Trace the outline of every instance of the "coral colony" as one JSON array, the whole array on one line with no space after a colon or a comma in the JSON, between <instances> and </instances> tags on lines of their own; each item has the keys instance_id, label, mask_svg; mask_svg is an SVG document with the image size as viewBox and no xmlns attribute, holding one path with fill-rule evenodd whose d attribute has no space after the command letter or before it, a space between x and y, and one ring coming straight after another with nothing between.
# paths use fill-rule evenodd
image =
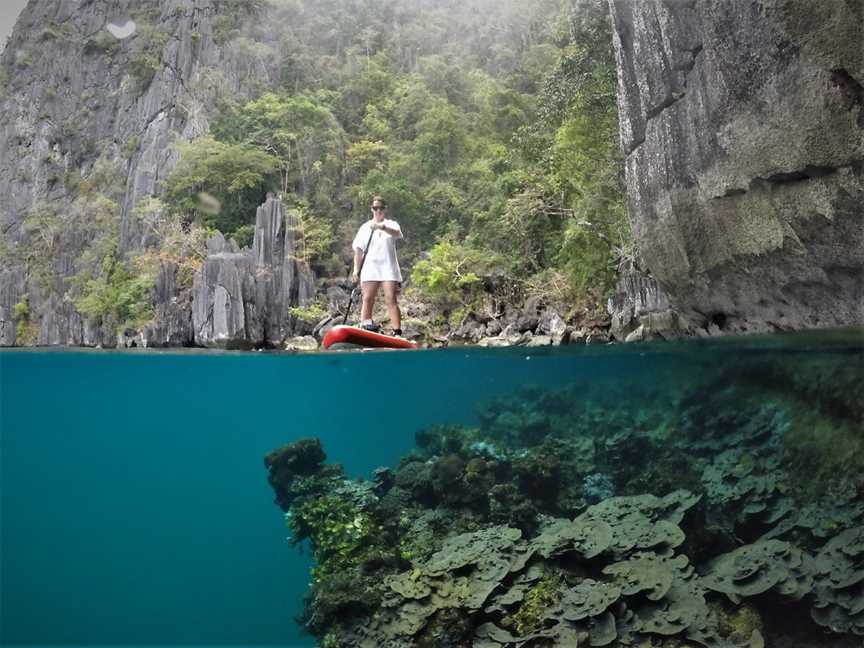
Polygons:
<instances>
[{"instance_id":1,"label":"coral colony","mask_svg":"<svg viewBox=\"0 0 864 648\"><path fill-rule=\"evenodd\" d=\"M858 647L864 632L864 462L862 378L854 363L820 363L808 359L782 365L751 361L682 385L571 386L549 391L528 388L484 404L478 427L441 426L417 432L417 448L394 469L378 469L371 481L347 480L340 465L328 464L318 439L301 439L266 456L269 478L296 542L309 539L316 563L302 622L324 647L475 646L489 648L530 646L751 647Z\"/></svg>"}]
</instances>

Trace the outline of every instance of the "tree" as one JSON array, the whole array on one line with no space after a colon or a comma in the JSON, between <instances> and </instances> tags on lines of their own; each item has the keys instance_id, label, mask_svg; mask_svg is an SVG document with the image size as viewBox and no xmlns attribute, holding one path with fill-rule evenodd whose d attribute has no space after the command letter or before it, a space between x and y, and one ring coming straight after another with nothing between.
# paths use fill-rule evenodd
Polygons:
<instances>
[{"instance_id":1,"label":"tree","mask_svg":"<svg viewBox=\"0 0 864 648\"><path fill-rule=\"evenodd\" d=\"M296 191L306 194L314 163L319 162L338 168L344 147L344 135L340 126L330 111L307 96L297 97L268 93L244 106L239 115L240 125L247 143L258 147L279 160L282 192Z\"/></svg>"},{"instance_id":2,"label":"tree","mask_svg":"<svg viewBox=\"0 0 864 648\"><path fill-rule=\"evenodd\" d=\"M246 144L232 144L221 142L208 135L189 142L176 145L181 156L179 162L168 178L165 200L169 210L185 214L188 219L230 234L242 225L252 221L258 205L264 201L268 189L272 188L274 175L278 168L278 159L271 155Z\"/></svg>"}]
</instances>

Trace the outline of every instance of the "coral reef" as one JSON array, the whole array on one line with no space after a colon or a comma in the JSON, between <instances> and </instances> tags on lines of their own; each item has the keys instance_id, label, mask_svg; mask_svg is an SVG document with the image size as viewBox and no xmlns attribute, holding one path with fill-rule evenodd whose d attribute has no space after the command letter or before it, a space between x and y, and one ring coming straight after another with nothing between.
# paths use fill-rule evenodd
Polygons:
<instances>
[{"instance_id":1,"label":"coral reef","mask_svg":"<svg viewBox=\"0 0 864 648\"><path fill-rule=\"evenodd\" d=\"M795 376L796 366L765 367L761 358L705 369L701 366L679 384L621 384L616 395L603 385L580 383L549 390L529 387L482 404L477 426L435 426L416 433L417 447L395 467L378 469L370 481L345 479L341 466L328 464L317 439L301 439L266 456L269 478L296 541L309 539L316 565L302 621L323 647L460 647L630 646L671 648L858 647L864 632L864 475L856 398L864 384L861 372L831 371L808 358L801 371L819 384L777 389L777 376ZM814 437L824 433L839 447L813 450Z\"/></svg>"}]
</instances>

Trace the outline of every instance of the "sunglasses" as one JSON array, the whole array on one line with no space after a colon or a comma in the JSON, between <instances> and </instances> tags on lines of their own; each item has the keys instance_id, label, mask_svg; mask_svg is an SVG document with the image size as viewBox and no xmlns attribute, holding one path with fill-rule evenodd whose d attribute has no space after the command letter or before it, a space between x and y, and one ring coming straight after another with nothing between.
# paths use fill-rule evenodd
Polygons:
<instances>
[{"instance_id":1,"label":"sunglasses","mask_svg":"<svg viewBox=\"0 0 864 648\"><path fill-rule=\"evenodd\" d=\"M377 206L373 205L372 208L373 211L384 211L386 207L382 206Z\"/></svg>"}]
</instances>

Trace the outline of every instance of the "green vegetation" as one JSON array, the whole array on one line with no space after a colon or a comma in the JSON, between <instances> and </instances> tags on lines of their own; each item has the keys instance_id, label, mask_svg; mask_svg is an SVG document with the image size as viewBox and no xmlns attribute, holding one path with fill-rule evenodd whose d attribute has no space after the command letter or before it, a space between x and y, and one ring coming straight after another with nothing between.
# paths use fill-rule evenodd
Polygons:
<instances>
[{"instance_id":1,"label":"green vegetation","mask_svg":"<svg viewBox=\"0 0 864 648\"><path fill-rule=\"evenodd\" d=\"M445 238L432 248L427 258L417 262L413 270L413 279L416 286L443 307L466 306L473 304L479 296L482 285L482 276L491 272L503 262L500 258L490 256L487 251L469 247Z\"/></svg>"},{"instance_id":2,"label":"green vegetation","mask_svg":"<svg viewBox=\"0 0 864 648\"><path fill-rule=\"evenodd\" d=\"M333 224L323 217L310 214L302 206L288 211L289 224L293 224L296 243L295 256L301 260L314 264L327 261L326 256L334 244Z\"/></svg>"},{"instance_id":3,"label":"green vegetation","mask_svg":"<svg viewBox=\"0 0 864 648\"><path fill-rule=\"evenodd\" d=\"M254 15L268 4L265 0L221 0L222 12L213 19L212 23L215 41L220 44L224 44L229 40L237 35L245 19Z\"/></svg>"},{"instance_id":4,"label":"green vegetation","mask_svg":"<svg viewBox=\"0 0 864 648\"><path fill-rule=\"evenodd\" d=\"M160 29L143 21L138 23L136 32L132 43L129 61L129 72L135 83L136 90L140 93L145 93L156 73L162 68L162 52L171 36L169 32Z\"/></svg>"},{"instance_id":5,"label":"green vegetation","mask_svg":"<svg viewBox=\"0 0 864 648\"><path fill-rule=\"evenodd\" d=\"M118 259L115 253L103 256L100 273L83 284L80 296L75 301L76 308L83 314L95 320L108 323L118 330L128 327L137 328L148 322L153 316L150 294L153 286L153 279L140 271L131 264Z\"/></svg>"},{"instance_id":6,"label":"green vegetation","mask_svg":"<svg viewBox=\"0 0 864 648\"><path fill-rule=\"evenodd\" d=\"M210 134L180 148L182 161L168 181L167 209L248 244L256 205L272 190L301 215L303 245L297 253L326 271L335 265L359 223L367 217L370 196L381 193L407 235L399 254L415 285L431 300L469 305L490 269L519 279L513 283L521 293L588 304L603 301L631 247L624 205L615 95L616 76L607 5L600 0L540 0L528 9L514 0L492 3L475 0L444 10L431 1L415 8L396 0L347 8L338 3L305 0L225 1L214 24L219 42L230 43L234 54L250 60L276 60L281 81L250 81L253 95L249 101L221 94ZM268 3L267 25L253 18Z\"/></svg>"},{"instance_id":7,"label":"green vegetation","mask_svg":"<svg viewBox=\"0 0 864 648\"><path fill-rule=\"evenodd\" d=\"M312 327L329 315L326 309L321 305L316 302L304 307L292 307L288 309L288 314L293 317Z\"/></svg>"},{"instance_id":8,"label":"green vegetation","mask_svg":"<svg viewBox=\"0 0 864 648\"><path fill-rule=\"evenodd\" d=\"M64 120L61 135L71 142L72 163L54 175L73 202L68 212L38 204L25 219L25 245L14 253L26 257L33 276L48 286L59 250L78 250L72 297L86 315L118 326L148 318L149 287L162 262L175 263L184 288L203 260L206 236L216 229L245 247L252 244L256 209L270 191L281 196L297 243L294 253L321 274L344 274L347 246L360 223L369 217L368 205L373 194L385 195L390 217L399 221L406 235L398 250L405 274L419 292L458 320L480 305L489 286L506 285L509 300L530 296L582 306L602 303L632 247L624 208L615 98L616 77L607 4L602 0L470 0L454 5L435 0L344 3L331 0L220 0L212 25L215 37L241 73L240 88L229 87L218 70L204 68L179 101L189 113L206 108L210 132L190 142L176 144L180 160L164 183L159 200L144 200L134 216L153 244L134 259L118 255L116 227L124 180L80 171L99 155L99 143L86 137L80 125L92 118L84 109ZM128 77L143 94L163 65L162 54L170 38L158 2L148 0L131 11L138 29L125 46L103 30L86 41L88 53L110 55L122 46L129 49ZM45 41L67 38L67 29L50 23L39 33ZM14 65L20 68L33 64L28 50L17 51ZM134 136L120 150L127 159L141 146Z\"/></svg>"},{"instance_id":9,"label":"green vegetation","mask_svg":"<svg viewBox=\"0 0 864 648\"><path fill-rule=\"evenodd\" d=\"M158 243L147 248L136 258L136 263L151 276L155 276L163 263L173 264L178 269L174 279L179 289L191 289L195 273L203 264L206 257L206 241L215 231L195 223L184 223L168 213L163 202L157 198L149 197L139 201L133 213L137 225L145 232L147 236Z\"/></svg>"},{"instance_id":10,"label":"green vegetation","mask_svg":"<svg viewBox=\"0 0 864 648\"><path fill-rule=\"evenodd\" d=\"M91 37L85 42L84 51L85 54L98 54L110 56L117 52L120 48L120 41L106 30L101 30L95 35Z\"/></svg>"},{"instance_id":11,"label":"green vegetation","mask_svg":"<svg viewBox=\"0 0 864 648\"><path fill-rule=\"evenodd\" d=\"M127 326L138 326L152 318L150 294L153 284L153 268L138 257L123 259L117 249L117 233L119 217L119 198L125 186L125 170L107 158L101 156L85 177L77 170L66 175L67 188L75 197L68 205L43 200L28 211L22 223L23 240L10 254L15 257L7 260L26 265L30 280L44 292L60 291L69 296L82 314L98 323L118 330ZM35 341L35 323L29 307L29 298L25 296L16 308L19 343L27 344ZM65 267L62 275L56 270L58 265Z\"/></svg>"},{"instance_id":12,"label":"green vegetation","mask_svg":"<svg viewBox=\"0 0 864 648\"><path fill-rule=\"evenodd\" d=\"M140 137L137 135L132 135L124 144L122 148L122 152L125 157L130 158L138 149L140 145Z\"/></svg>"},{"instance_id":13,"label":"green vegetation","mask_svg":"<svg viewBox=\"0 0 864 648\"><path fill-rule=\"evenodd\" d=\"M209 135L190 142L177 144L182 159L169 178L165 198L166 205L170 211L182 214L189 220L210 227L216 228L227 234L233 233L237 228L252 221L258 205L264 201L268 185L267 180L275 172L278 162L274 156L248 145L223 143Z\"/></svg>"},{"instance_id":14,"label":"green vegetation","mask_svg":"<svg viewBox=\"0 0 864 648\"><path fill-rule=\"evenodd\" d=\"M30 308L29 297L25 294L22 299L13 306L13 316L16 322L16 344L19 346L28 346L36 343L38 336L38 327L33 318Z\"/></svg>"}]
</instances>

